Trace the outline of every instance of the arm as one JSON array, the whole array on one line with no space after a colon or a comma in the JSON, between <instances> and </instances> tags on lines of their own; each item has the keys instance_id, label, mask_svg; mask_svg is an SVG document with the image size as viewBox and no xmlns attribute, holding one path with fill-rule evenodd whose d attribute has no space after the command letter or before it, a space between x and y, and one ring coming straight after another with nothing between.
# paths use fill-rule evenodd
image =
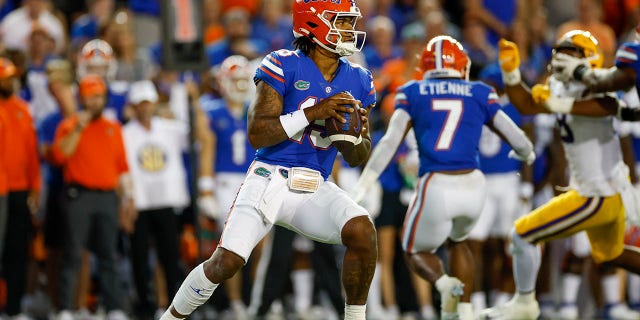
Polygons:
<instances>
[{"instance_id":1,"label":"arm","mask_svg":"<svg viewBox=\"0 0 640 320\"><path fill-rule=\"evenodd\" d=\"M59 155L66 159L67 158L74 154L80 140L82 132L89 121L90 116L88 112L82 111L78 113L78 120L75 127L64 136L57 142L54 143L56 149L62 154Z\"/></svg>"},{"instance_id":2,"label":"arm","mask_svg":"<svg viewBox=\"0 0 640 320\"><path fill-rule=\"evenodd\" d=\"M535 154L533 150L533 145L526 135L503 111L499 110L488 124L489 128L504 139L513 149L517 153L517 158L530 164L535 160Z\"/></svg>"},{"instance_id":3,"label":"arm","mask_svg":"<svg viewBox=\"0 0 640 320\"><path fill-rule=\"evenodd\" d=\"M353 199L357 202L360 202L366 194L368 187L374 184L379 176L393 158L399 146L409 130L412 127L410 115L405 111L401 109L396 109L391 118L386 132L372 153L363 172L354 189Z\"/></svg>"},{"instance_id":4,"label":"arm","mask_svg":"<svg viewBox=\"0 0 640 320\"><path fill-rule=\"evenodd\" d=\"M296 111L290 114L282 115L283 107L283 97L267 83L260 81L257 85L257 95L255 100L250 107L248 113L248 139L252 146L257 149L274 145L296 135L310 123L316 120L322 120L332 117L336 118L342 122L347 122L338 112L351 112L352 110L346 105L360 105L359 101L353 99L350 94L344 93L339 93L321 101L315 105L302 109Z\"/></svg>"}]
</instances>

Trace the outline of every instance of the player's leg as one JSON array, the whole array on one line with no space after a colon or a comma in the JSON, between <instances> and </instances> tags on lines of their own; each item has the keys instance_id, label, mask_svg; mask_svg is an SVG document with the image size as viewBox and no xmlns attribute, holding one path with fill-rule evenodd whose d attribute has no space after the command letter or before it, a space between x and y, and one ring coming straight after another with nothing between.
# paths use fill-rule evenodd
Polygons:
<instances>
[{"instance_id":1,"label":"player's leg","mask_svg":"<svg viewBox=\"0 0 640 320\"><path fill-rule=\"evenodd\" d=\"M580 286L585 268L585 264L589 259L591 251L589 241L585 232L581 232L574 235L568 239L569 250L565 254L561 269L562 273L561 278L562 288L561 293L561 304L557 314L566 320L574 319L578 319L578 290Z\"/></svg>"},{"instance_id":2,"label":"player's leg","mask_svg":"<svg viewBox=\"0 0 640 320\"><path fill-rule=\"evenodd\" d=\"M341 189L331 182L324 182L315 193L307 194L301 202L292 206L288 203L283 203L283 216L281 222L290 228L314 240L329 243L341 243L347 247L343 258L342 275L342 281L346 296L345 319L364 319L366 310L365 306L369 288L375 269L375 265L377 257L377 237L375 228L365 209L358 205Z\"/></svg>"},{"instance_id":3,"label":"player's leg","mask_svg":"<svg viewBox=\"0 0 640 320\"><path fill-rule=\"evenodd\" d=\"M255 208L243 205L234 207L230 214L218 247L209 259L199 265L191 271L178 290L169 309L163 315L161 319L184 319L198 307L206 302L220 283L234 276L246 262L254 246L264 237L271 227L271 224L265 224Z\"/></svg>"}]
</instances>

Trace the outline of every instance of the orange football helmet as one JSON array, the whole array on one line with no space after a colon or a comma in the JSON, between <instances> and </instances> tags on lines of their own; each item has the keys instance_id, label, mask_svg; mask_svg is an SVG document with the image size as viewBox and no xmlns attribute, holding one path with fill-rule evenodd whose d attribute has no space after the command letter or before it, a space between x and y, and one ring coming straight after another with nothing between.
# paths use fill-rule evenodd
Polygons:
<instances>
[{"instance_id":1,"label":"orange football helmet","mask_svg":"<svg viewBox=\"0 0 640 320\"><path fill-rule=\"evenodd\" d=\"M354 30L356 23L362 16L359 9L356 5L354 0L328 1L306 0L294 0L292 8L293 22L293 31L295 38L304 36L309 38L322 47L341 56L348 56L360 51L364 44L366 36L366 32ZM336 27L335 23L339 18L351 18L352 29L341 29Z\"/></svg>"},{"instance_id":2,"label":"orange football helmet","mask_svg":"<svg viewBox=\"0 0 640 320\"><path fill-rule=\"evenodd\" d=\"M455 39L449 36L440 35L431 39L423 50L420 61L421 67L424 74L424 78L459 78L468 79L471 62L464 50L463 46Z\"/></svg>"}]
</instances>

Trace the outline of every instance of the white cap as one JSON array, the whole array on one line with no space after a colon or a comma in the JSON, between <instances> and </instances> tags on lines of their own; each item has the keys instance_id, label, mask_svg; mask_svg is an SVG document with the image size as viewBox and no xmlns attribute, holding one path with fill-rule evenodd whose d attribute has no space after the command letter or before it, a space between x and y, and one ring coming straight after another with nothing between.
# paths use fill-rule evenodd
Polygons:
<instances>
[{"instance_id":1,"label":"white cap","mask_svg":"<svg viewBox=\"0 0 640 320\"><path fill-rule=\"evenodd\" d=\"M128 99L129 103L134 104L138 104L144 101L148 101L155 104L158 100L158 94L154 84L148 80L143 80L132 83L129 89Z\"/></svg>"}]
</instances>

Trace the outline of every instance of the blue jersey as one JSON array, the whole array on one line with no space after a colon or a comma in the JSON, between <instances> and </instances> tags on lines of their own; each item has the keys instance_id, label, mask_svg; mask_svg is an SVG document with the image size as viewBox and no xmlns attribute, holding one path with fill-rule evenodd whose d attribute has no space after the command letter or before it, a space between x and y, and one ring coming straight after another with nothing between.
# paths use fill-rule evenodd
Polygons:
<instances>
[{"instance_id":1,"label":"blue jersey","mask_svg":"<svg viewBox=\"0 0 640 320\"><path fill-rule=\"evenodd\" d=\"M230 172L245 173L249 167L255 153L255 151L249 143L247 135L247 119L246 114L239 118L234 117L229 111L223 98L208 101L204 108L208 115L210 128L216 137L215 164L215 172Z\"/></svg>"},{"instance_id":2,"label":"blue jersey","mask_svg":"<svg viewBox=\"0 0 640 320\"><path fill-rule=\"evenodd\" d=\"M376 97L371 74L368 70L349 62L344 58L340 58L338 67L334 78L331 82L327 82L313 61L306 55L300 51L279 50L271 53L264 58L256 71L255 81L263 81L275 89L283 98L283 114L291 113L297 110L312 106L327 98L344 91L348 91L356 99L361 101L363 106L374 105ZM257 160L272 164L277 164L289 167L300 166L320 171L325 180L330 175L337 151L332 145L326 134L324 121L316 121L309 125L295 136L275 145L259 149L256 155Z\"/></svg>"},{"instance_id":3,"label":"blue jersey","mask_svg":"<svg viewBox=\"0 0 640 320\"><path fill-rule=\"evenodd\" d=\"M427 79L419 81L412 81L400 87L396 96L395 108L405 110L410 116L418 144L420 162L419 175L421 176L428 172L441 171L447 171L478 168L478 146L483 125L489 122L501 108L497 101L498 96L493 88L481 82L471 82L459 79Z\"/></svg>"},{"instance_id":4,"label":"blue jersey","mask_svg":"<svg viewBox=\"0 0 640 320\"><path fill-rule=\"evenodd\" d=\"M623 68L628 67L633 68L636 72L636 74L640 75L640 60L638 56L640 53L640 43L627 42L622 44L619 48L616 53L615 60L615 66L619 68ZM636 88L638 93L640 94L640 77L636 77Z\"/></svg>"},{"instance_id":5,"label":"blue jersey","mask_svg":"<svg viewBox=\"0 0 640 320\"><path fill-rule=\"evenodd\" d=\"M479 160L481 172L482 171L487 174L498 173L504 173L521 170L522 162L508 157L508 154L512 148L502 139L498 135L487 128L483 130L479 147L480 155ZM520 127L522 123L522 117L515 107L509 102L507 101L502 107L502 111L506 114Z\"/></svg>"}]
</instances>

